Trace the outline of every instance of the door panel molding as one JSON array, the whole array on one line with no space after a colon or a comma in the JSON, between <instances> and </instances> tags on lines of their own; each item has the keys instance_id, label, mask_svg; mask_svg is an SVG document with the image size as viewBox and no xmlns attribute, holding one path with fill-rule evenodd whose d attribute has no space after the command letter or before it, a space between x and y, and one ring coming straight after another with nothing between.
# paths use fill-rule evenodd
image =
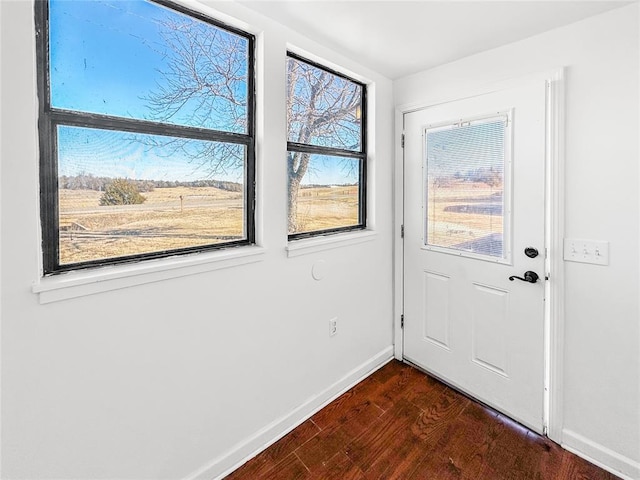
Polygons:
<instances>
[{"instance_id":1,"label":"door panel molding","mask_svg":"<svg viewBox=\"0 0 640 480\"><path fill-rule=\"evenodd\" d=\"M423 325L423 338L448 351L450 350L449 343L450 315L449 316L450 300L449 290L450 288L450 276L426 270L423 273L423 295L424 301L423 310L426 316L422 319ZM442 319L439 326L431 319ZM429 328L433 325L434 328Z\"/></svg>"},{"instance_id":2,"label":"door panel molding","mask_svg":"<svg viewBox=\"0 0 640 480\"><path fill-rule=\"evenodd\" d=\"M495 287L473 282L472 303L473 307L472 320L471 344L472 352L471 361L476 364L506 378L509 378L507 358L507 339L503 336L498 337L490 334L494 331L504 331L504 325L507 321L508 310L509 292ZM497 310L502 312L501 318L485 313ZM483 301L494 303L494 308L483 308ZM501 303L497 309L495 303Z\"/></svg>"}]
</instances>

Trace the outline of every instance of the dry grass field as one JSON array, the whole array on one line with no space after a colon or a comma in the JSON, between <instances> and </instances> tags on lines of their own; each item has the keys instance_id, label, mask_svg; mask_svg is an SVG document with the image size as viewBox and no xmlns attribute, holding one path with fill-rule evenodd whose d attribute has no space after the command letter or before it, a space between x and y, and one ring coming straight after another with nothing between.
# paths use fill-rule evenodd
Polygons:
<instances>
[{"instance_id":1,"label":"dry grass field","mask_svg":"<svg viewBox=\"0 0 640 480\"><path fill-rule=\"evenodd\" d=\"M60 217L60 263L64 264L165 250L213 244L243 238L243 199L241 193L227 191L211 187L176 187L172 188L157 188L153 191L143 193L147 200L139 205L99 206L100 192L88 190L59 190Z\"/></svg>"},{"instance_id":2,"label":"dry grass field","mask_svg":"<svg viewBox=\"0 0 640 480\"><path fill-rule=\"evenodd\" d=\"M491 187L485 184L460 181L452 181L449 185L436 188L430 188L428 192L427 213L429 244L439 246L448 247L480 239L495 234L501 234L503 230L502 201L502 187Z\"/></svg>"},{"instance_id":3,"label":"dry grass field","mask_svg":"<svg viewBox=\"0 0 640 480\"><path fill-rule=\"evenodd\" d=\"M358 224L358 186L334 186L332 187L322 187L304 188L299 191L297 211L298 230L308 232L354 225Z\"/></svg>"},{"instance_id":4,"label":"dry grass field","mask_svg":"<svg viewBox=\"0 0 640 480\"><path fill-rule=\"evenodd\" d=\"M181 248L214 244L244 238L243 225L243 198L241 193L227 191L212 187L175 187L171 188L157 188L150 192L143 192L146 201L139 205L99 206L101 192L89 190L74 190L60 189L59 194L60 216L60 264L66 264ZM356 224L358 220L358 187L317 187L301 189L298 204L298 218L300 226L305 232Z\"/></svg>"}]
</instances>

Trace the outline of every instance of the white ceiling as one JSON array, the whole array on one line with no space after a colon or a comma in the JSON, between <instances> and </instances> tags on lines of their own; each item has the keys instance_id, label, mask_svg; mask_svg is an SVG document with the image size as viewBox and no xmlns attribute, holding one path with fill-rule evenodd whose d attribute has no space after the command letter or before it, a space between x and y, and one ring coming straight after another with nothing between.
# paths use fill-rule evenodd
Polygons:
<instances>
[{"instance_id":1,"label":"white ceiling","mask_svg":"<svg viewBox=\"0 0 640 480\"><path fill-rule=\"evenodd\" d=\"M408 1L370 0L239 0L240 3L294 29L310 38L336 50L387 77L393 79L453 61L470 55L529 37L631 3L631 1L603 0L561 0L549 1L529 0L475 1L419 0Z\"/></svg>"}]
</instances>

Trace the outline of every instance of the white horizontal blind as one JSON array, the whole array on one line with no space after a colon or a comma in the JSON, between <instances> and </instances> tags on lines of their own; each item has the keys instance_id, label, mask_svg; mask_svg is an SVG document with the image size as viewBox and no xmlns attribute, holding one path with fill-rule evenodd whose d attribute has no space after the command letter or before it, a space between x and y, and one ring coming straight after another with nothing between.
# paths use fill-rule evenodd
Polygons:
<instances>
[{"instance_id":1,"label":"white horizontal blind","mask_svg":"<svg viewBox=\"0 0 640 480\"><path fill-rule=\"evenodd\" d=\"M424 203L425 245L439 247L459 252L467 252L480 255L501 258L505 258L505 172L507 115L472 121L462 121L425 129L425 194Z\"/></svg>"}]
</instances>

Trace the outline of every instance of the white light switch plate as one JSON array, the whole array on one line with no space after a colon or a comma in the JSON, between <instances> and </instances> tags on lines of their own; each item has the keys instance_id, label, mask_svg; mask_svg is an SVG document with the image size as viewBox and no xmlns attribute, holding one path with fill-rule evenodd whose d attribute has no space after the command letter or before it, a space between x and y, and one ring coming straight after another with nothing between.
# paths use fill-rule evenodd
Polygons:
<instances>
[{"instance_id":1,"label":"white light switch plate","mask_svg":"<svg viewBox=\"0 0 640 480\"><path fill-rule=\"evenodd\" d=\"M564 260L585 263L601 265L609 265L609 242L604 241L577 239L568 238L564 240Z\"/></svg>"}]
</instances>

